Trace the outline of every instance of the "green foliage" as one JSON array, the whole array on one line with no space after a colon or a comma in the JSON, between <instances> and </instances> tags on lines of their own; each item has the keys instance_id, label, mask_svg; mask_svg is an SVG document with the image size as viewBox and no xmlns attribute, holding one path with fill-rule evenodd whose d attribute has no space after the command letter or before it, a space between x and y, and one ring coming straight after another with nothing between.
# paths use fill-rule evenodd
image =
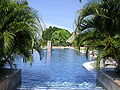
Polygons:
<instances>
[{"instance_id":1,"label":"green foliage","mask_svg":"<svg viewBox=\"0 0 120 90\"><path fill-rule=\"evenodd\" d=\"M59 30L59 28L50 26L49 28L46 28L46 30L42 32L42 38L47 41L51 40L51 37L54 32L58 30Z\"/></svg>"},{"instance_id":2,"label":"green foliage","mask_svg":"<svg viewBox=\"0 0 120 90\"><path fill-rule=\"evenodd\" d=\"M105 60L109 58L110 57L114 59L118 64L117 68L119 68L120 70L120 54L119 56L120 50L120 43L119 45L120 39L120 5L120 0L95 0L97 1L92 1L85 5L84 8L78 11L78 17L76 21L77 30L79 33L80 38L78 40L79 43L85 45L90 46L88 47L93 47L99 51L99 54L97 60L97 66L99 67L100 60L105 59Z\"/></svg>"},{"instance_id":3,"label":"green foliage","mask_svg":"<svg viewBox=\"0 0 120 90\"><path fill-rule=\"evenodd\" d=\"M48 43L46 42L50 40L51 42L52 40L52 44L56 46L65 46L69 44L65 42L67 41L67 40L70 36L70 32L67 31L69 30L60 29L62 28L52 27L51 26L48 28L44 31L43 30L42 37L46 44Z\"/></svg>"},{"instance_id":4,"label":"green foliage","mask_svg":"<svg viewBox=\"0 0 120 90\"><path fill-rule=\"evenodd\" d=\"M67 46L69 44L66 42L69 37L70 37L70 33L66 30L58 30L60 31L56 31L53 33L51 38L54 46Z\"/></svg>"},{"instance_id":5,"label":"green foliage","mask_svg":"<svg viewBox=\"0 0 120 90\"><path fill-rule=\"evenodd\" d=\"M44 45L47 45L47 41L51 41L51 37L54 32L59 30L59 28L50 26L50 27L45 29L42 33L42 37L44 41Z\"/></svg>"},{"instance_id":6,"label":"green foliage","mask_svg":"<svg viewBox=\"0 0 120 90\"><path fill-rule=\"evenodd\" d=\"M36 37L38 30L39 32L38 22L40 22L35 10L29 7L28 2L25 0L1 0L0 3L0 68L2 68L6 65L14 66L14 58L13 54L20 55L24 57L24 61L32 63L32 52L35 47L35 46L39 46L37 44L37 37ZM38 52L41 53L40 51ZM40 47L38 48L40 49Z\"/></svg>"}]
</instances>

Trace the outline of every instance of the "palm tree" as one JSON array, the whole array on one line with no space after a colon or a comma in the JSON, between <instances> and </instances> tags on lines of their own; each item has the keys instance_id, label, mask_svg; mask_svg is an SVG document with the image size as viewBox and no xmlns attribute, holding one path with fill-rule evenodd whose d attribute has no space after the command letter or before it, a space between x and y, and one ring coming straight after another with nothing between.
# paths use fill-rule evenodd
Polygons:
<instances>
[{"instance_id":1,"label":"palm tree","mask_svg":"<svg viewBox=\"0 0 120 90\"><path fill-rule=\"evenodd\" d=\"M24 57L24 61L30 61L28 62L32 63L32 52L34 48L38 50L41 54L40 47L37 46L37 39L36 35L38 32L40 28L38 26L39 23L37 22L40 22L35 10L30 7L29 6L27 1L25 0L1 0L0 3L0 37L0 68L2 68L7 64L9 64L11 67L15 64L13 64L14 60L14 55L12 54L20 55Z\"/></svg>"},{"instance_id":2,"label":"palm tree","mask_svg":"<svg viewBox=\"0 0 120 90\"><path fill-rule=\"evenodd\" d=\"M100 59L105 59L105 60L109 58L110 57L114 59L118 63L117 68L119 68L120 70L120 57L119 52L120 54L120 48L119 44L120 40L120 29L119 31L120 25L120 1L118 0L95 0L97 1L92 1L85 5L84 8L78 11L78 17L76 21L77 31L79 31L80 34L87 34L80 39L79 41L83 40L81 41L83 42L81 43L90 41L91 43L87 44L90 46L95 46L93 47L99 50L99 53L97 61L98 62L97 64L99 68ZM92 35L89 34L92 33Z\"/></svg>"}]
</instances>

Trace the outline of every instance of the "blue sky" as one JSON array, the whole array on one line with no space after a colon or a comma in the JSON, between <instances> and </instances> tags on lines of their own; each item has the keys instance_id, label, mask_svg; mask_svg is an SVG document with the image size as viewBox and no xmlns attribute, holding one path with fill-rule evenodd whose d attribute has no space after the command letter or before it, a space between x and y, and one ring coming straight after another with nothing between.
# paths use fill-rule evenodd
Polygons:
<instances>
[{"instance_id":1,"label":"blue sky","mask_svg":"<svg viewBox=\"0 0 120 90\"><path fill-rule=\"evenodd\" d=\"M42 17L43 20L46 25L46 27L51 26L55 26L65 29L69 30L71 32L75 31L74 30L73 26L75 18L75 17L77 10L81 9L83 6L88 0L83 0L82 4L81 2L80 4L79 0L29 0L29 2L30 6L37 10L38 11L38 15L41 17Z\"/></svg>"}]
</instances>

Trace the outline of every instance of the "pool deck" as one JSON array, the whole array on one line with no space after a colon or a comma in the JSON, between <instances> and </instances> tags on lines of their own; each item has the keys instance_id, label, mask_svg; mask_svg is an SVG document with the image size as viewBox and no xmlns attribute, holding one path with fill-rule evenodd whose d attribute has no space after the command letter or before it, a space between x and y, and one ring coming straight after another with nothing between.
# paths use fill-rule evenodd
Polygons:
<instances>
[{"instance_id":1,"label":"pool deck","mask_svg":"<svg viewBox=\"0 0 120 90\"><path fill-rule=\"evenodd\" d=\"M95 61L89 61L91 62L87 62L83 63L83 65L88 71L95 70L94 63L95 65Z\"/></svg>"}]
</instances>

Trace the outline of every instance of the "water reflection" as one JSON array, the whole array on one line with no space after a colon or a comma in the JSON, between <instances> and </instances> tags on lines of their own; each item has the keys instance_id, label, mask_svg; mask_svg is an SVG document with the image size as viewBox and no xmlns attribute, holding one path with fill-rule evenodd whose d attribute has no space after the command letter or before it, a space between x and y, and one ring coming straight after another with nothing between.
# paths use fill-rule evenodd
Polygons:
<instances>
[{"instance_id":1,"label":"water reflection","mask_svg":"<svg viewBox=\"0 0 120 90\"><path fill-rule=\"evenodd\" d=\"M23 73L22 74L22 84L20 88L24 87L22 86L29 86L30 88L34 88L38 89L39 87L39 90L43 90L42 87L44 87L49 88L47 87L54 88L61 88L59 87L66 88L80 88L80 89L73 89L76 90L81 90L81 87L82 88L86 88L83 90L87 90L89 86L89 88L95 88L96 86L96 77L95 77L82 66L82 65L84 62L88 62L90 60L86 60L85 56L84 56L77 54L76 55L76 51L67 49L56 49L51 52L49 52L46 50L44 54L46 54L45 55L41 61L39 60L39 56L36 52L32 55L34 55L34 61L31 67L28 63L21 63L23 62L17 64L20 69L22 69ZM25 89L28 90L33 90L31 89ZM62 90L64 89L60 89L58 90ZM66 89L64 90L68 90L70 89ZM52 90L54 89L49 89ZM94 89L89 89L92 90ZM44 90L46 90L45 88Z\"/></svg>"},{"instance_id":2,"label":"water reflection","mask_svg":"<svg viewBox=\"0 0 120 90\"><path fill-rule=\"evenodd\" d=\"M47 51L47 57L46 64L48 68L50 67L51 55L52 52Z\"/></svg>"}]
</instances>

